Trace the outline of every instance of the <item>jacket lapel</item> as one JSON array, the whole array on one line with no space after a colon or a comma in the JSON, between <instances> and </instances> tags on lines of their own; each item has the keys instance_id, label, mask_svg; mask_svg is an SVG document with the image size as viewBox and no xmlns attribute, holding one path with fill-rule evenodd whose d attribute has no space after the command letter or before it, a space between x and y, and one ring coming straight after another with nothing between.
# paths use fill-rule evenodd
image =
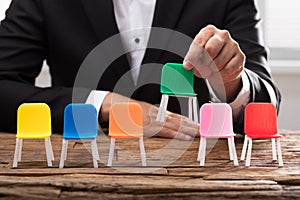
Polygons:
<instances>
[{"instance_id":1,"label":"jacket lapel","mask_svg":"<svg viewBox=\"0 0 300 200\"><path fill-rule=\"evenodd\" d=\"M113 5L112 1L108 0L81 0L87 16L100 42L116 34L119 32L117 26L116 21L114 15Z\"/></svg>"},{"instance_id":2,"label":"jacket lapel","mask_svg":"<svg viewBox=\"0 0 300 200\"><path fill-rule=\"evenodd\" d=\"M154 17L152 27L158 27L165 28L173 30L176 30L176 26L179 19L184 8L185 4L187 0L157 0ZM143 64L148 63L160 63L161 58L163 54L163 51L150 49L148 48L146 51L143 61ZM154 32L152 31L149 39L148 46L155 46L159 41L159 45L162 49L167 46L168 40L164 38L156 31ZM149 69L145 69L149 66L141 67L138 83L142 84L149 75Z\"/></svg>"}]
</instances>

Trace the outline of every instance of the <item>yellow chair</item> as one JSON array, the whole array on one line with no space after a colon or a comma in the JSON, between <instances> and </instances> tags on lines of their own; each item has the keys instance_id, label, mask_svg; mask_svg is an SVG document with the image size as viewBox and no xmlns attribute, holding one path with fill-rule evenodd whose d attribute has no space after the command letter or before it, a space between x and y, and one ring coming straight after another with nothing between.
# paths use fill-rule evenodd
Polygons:
<instances>
[{"instance_id":1,"label":"yellow chair","mask_svg":"<svg viewBox=\"0 0 300 200\"><path fill-rule=\"evenodd\" d=\"M14 157L13 166L15 169L18 165L18 161L21 161L21 155L22 151L23 139L45 139L45 144L47 160L48 167L52 167L52 160L54 160L54 157L50 139L51 133L51 116L50 109L47 104L43 103L24 103L19 106L17 113L17 124L16 145Z\"/></svg>"},{"instance_id":2,"label":"yellow chair","mask_svg":"<svg viewBox=\"0 0 300 200\"><path fill-rule=\"evenodd\" d=\"M114 154L115 142L116 138L135 138L139 139L140 149L142 162L142 166L146 166L146 158L143 139L143 116L142 109L140 105L136 103L119 103L112 105L109 115L109 135L111 138L111 142L108 162L108 166L112 166L113 154Z\"/></svg>"}]
</instances>

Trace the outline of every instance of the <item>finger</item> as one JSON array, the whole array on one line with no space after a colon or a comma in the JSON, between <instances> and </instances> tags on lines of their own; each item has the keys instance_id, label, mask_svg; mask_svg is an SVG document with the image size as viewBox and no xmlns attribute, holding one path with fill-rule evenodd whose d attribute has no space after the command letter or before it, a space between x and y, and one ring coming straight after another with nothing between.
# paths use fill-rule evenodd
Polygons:
<instances>
[{"instance_id":1,"label":"finger","mask_svg":"<svg viewBox=\"0 0 300 200\"><path fill-rule=\"evenodd\" d=\"M192 137L188 135L182 133L171 129L165 128L164 127L158 135L162 137L169 138L173 138L182 140L186 140L187 141L192 140Z\"/></svg>"},{"instance_id":2,"label":"finger","mask_svg":"<svg viewBox=\"0 0 300 200\"><path fill-rule=\"evenodd\" d=\"M170 129L171 130L179 132L184 134L187 135L194 137L197 137L195 136L199 135L199 130L197 125L191 125L193 124L187 125L182 124L184 123L178 123L166 122L165 125L165 127ZM175 124L180 124L178 125L174 126Z\"/></svg>"},{"instance_id":3,"label":"finger","mask_svg":"<svg viewBox=\"0 0 300 200\"><path fill-rule=\"evenodd\" d=\"M205 50L202 54L202 55L200 59L199 63L201 63L202 68L200 69L204 68L207 68L213 61L213 60L210 56Z\"/></svg>"},{"instance_id":4,"label":"finger","mask_svg":"<svg viewBox=\"0 0 300 200\"><path fill-rule=\"evenodd\" d=\"M215 59L219 54L225 45L227 40L225 39L227 38L221 38L220 35L214 35L214 36L210 38L207 42L205 46L205 50L210 57L211 59Z\"/></svg>"},{"instance_id":5,"label":"finger","mask_svg":"<svg viewBox=\"0 0 300 200\"><path fill-rule=\"evenodd\" d=\"M188 52L185 57L183 64L183 65L186 70L190 70L200 65L200 58L203 52L203 47L193 42L190 47Z\"/></svg>"},{"instance_id":6,"label":"finger","mask_svg":"<svg viewBox=\"0 0 300 200\"><path fill-rule=\"evenodd\" d=\"M235 56L228 62L220 73L222 77L224 83L226 83L234 80L238 78L243 70L244 70L244 57L240 55L239 56Z\"/></svg>"},{"instance_id":7,"label":"finger","mask_svg":"<svg viewBox=\"0 0 300 200\"><path fill-rule=\"evenodd\" d=\"M214 35L217 30L217 28L216 27L212 25L209 25L207 26L200 30L200 31L196 36L194 40L194 42L203 47L205 47L206 44L209 39Z\"/></svg>"},{"instance_id":8,"label":"finger","mask_svg":"<svg viewBox=\"0 0 300 200\"><path fill-rule=\"evenodd\" d=\"M209 64L213 60L208 58L210 57L205 55L204 56L204 61L208 61L204 64L202 59L204 50L203 49L205 46L208 40L214 35L217 30L216 27L212 26L213 25L209 25L204 28L200 30L200 31L197 35L192 43L186 56L184 60L183 65L186 70L190 70L193 69L197 72L194 72L197 77L202 78L206 78L210 76L211 72L205 65Z\"/></svg>"},{"instance_id":9,"label":"finger","mask_svg":"<svg viewBox=\"0 0 300 200\"><path fill-rule=\"evenodd\" d=\"M198 131L199 129L198 124L190 121L189 119L183 116L175 114L171 113L173 114L168 115L164 126L175 131L178 131L184 134L189 135L193 137L197 136L199 131Z\"/></svg>"},{"instance_id":10,"label":"finger","mask_svg":"<svg viewBox=\"0 0 300 200\"><path fill-rule=\"evenodd\" d=\"M209 25L200 30L200 31L196 36L193 41L185 58L183 64L185 69L189 70L199 65L199 58L201 57L203 50L203 48L206 44L209 39L213 36L217 29L214 26L210 25Z\"/></svg>"},{"instance_id":11,"label":"finger","mask_svg":"<svg viewBox=\"0 0 300 200\"><path fill-rule=\"evenodd\" d=\"M210 76L211 72L211 70L204 66L204 65L201 61L203 54L203 47L202 47L195 43L192 43L183 63L185 69L190 70L190 69L194 69L194 73L197 77L201 78L205 78Z\"/></svg>"},{"instance_id":12,"label":"finger","mask_svg":"<svg viewBox=\"0 0 300 200\"><path fill-rule=\"evenodd\" d=\"M227 43L218 55L213 61L214 65L211 65L209 66L212 71L217 72L223 70L223 69L228 62L235 56L236 52L236 50L232 48L231 49L232 45L228 44Z\"/></svg>"}]
</instances>

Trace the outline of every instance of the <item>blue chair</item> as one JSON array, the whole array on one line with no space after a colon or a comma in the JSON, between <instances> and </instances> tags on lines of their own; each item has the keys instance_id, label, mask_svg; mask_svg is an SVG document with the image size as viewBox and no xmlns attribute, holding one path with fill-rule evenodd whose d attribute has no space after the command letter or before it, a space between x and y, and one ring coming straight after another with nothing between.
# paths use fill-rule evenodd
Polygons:
<instances>
[{"instance_id":1,"label":"blue chair","mask_svg":"<svg viewBox=\"0 0 300 200\"><path fill-rule=\"evenodd\" d=\"M68 140L91 140L91 147L93 159L94 168L98 168L98 164L97 160L100 160L96 140L98 133L98 123L97 110L93 105L89 104L70 104L65 107L64 113L64 121L63 142L60 163L59 167L64 168L64 162L67 158L67 154Z\"/></svg>"}]
</instances>

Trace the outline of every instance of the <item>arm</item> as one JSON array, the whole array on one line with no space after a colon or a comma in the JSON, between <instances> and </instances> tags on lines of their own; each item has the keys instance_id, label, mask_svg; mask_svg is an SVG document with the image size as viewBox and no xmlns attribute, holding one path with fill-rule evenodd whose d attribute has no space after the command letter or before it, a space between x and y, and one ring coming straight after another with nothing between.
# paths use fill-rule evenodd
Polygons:
<instances>
[{"instance_id":1,"label":"arm","mask_svg":"<svg viewBox=\"0 0 300 200\"><path fill-rule=\"evenodd\" d=\"M73 101L84 102L90 90L86 89L76 89L78 95L76 99L72 99L73 88L61 87L55 87L42 89L34 86L35 78L39 74L43 62L47 55L47 44L46 33L43 25L44 21L38 0L22 1L24 0L13 0L11 5L6 14L6 19L1 23L0 30L0 91L1 95L0 102L0 120L4 123L0 123L0 131L15 132L16 130L17 109L20 104L26 102L45 102L50 106L52 113L52 119L53 131L57 132L62 130L63 116L63 108L69 103Z\"/></svg>"},{"instance_id":2,"label":"arm","mask_svg":"<svg viewBox=\"0 0 300 200\"><path fill-rule=\"evenodd\" d=\"M1 95L0 102L0 120L6 123L0 123L0 131L4 131L15 132L16 126L16 115L18 106L22 103L27 102L45 102L50 106L52 113L52 126L54 132L61 132L63 125L63 111L66 105L72 102L83 102L92 103L99 108L99 120L102 122L107 122L110 107L113 102L135 101L117 94L111 93L106 94L102 91L91 93L90 89L67 87L38 88L34 86L35 79L41 69L42 63L48 56L49 45L47 42L47 30L45 30L45 20L43 14L43 10L40 4L43 0L13 0L12 4L7 12L7 16L1 25L0 30L0 91ZM143 107L145 132L147 136L157 135L158 136L182 139L188 140L198 134L198 124L190 123L187 118L170 112L167 113L166 123L156 122L157 107L145 102L137 101ZM94 97L94 93L102 93L97 95L102 97ZM50 68L57 67L50 63Z\"/></svg>"},{"instance_id":3,"label":"arm","mask_svg":"<svg viewBox=\"0 0 300 200\"><path fill-rule=\"evenodd\" d=\"M195 38L188 53L186 55L184 64L187 69L195 68L195 75L207 79L218 96L223 101L230 103L234 101L242 88L241 73L246 73L250 83L250 102L273 102L279 110L280 97L280 93L273 81L270 74L270 70L267 64L267 51L262 42L261 31L259 24L260 20L253 0L229 0L227 7L227 14L224 19L224 26L218 28L210 25L202 29ZM240 107L239 120L235 120L235 130L239 132L243 132L243 105L239 106L235 105L235 107Z\"/></svg>"}]
</instances>

